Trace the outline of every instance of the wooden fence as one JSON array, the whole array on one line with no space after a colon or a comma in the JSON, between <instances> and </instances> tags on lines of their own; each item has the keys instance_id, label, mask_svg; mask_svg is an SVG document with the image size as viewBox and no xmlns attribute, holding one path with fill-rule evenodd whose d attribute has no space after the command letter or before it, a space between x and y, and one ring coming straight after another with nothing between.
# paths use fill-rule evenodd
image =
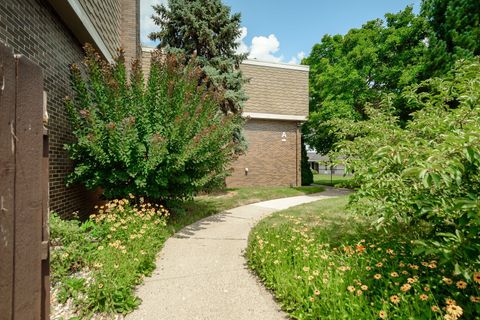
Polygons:
<instances>
[{"instance_id":1,"label":"wooden fence","mask_svg":"<svg viewBox=\"0 0 480 320\"><path fill-rule=\"evenodd\" d=\"M44 105L43 78L41 69L25 57L14 55L11 50L0 43L0 318L5 320L18 319L49 319L49 286L48 205L48 137L43 125L43 109Z\"/></svg>"}]
</instances>

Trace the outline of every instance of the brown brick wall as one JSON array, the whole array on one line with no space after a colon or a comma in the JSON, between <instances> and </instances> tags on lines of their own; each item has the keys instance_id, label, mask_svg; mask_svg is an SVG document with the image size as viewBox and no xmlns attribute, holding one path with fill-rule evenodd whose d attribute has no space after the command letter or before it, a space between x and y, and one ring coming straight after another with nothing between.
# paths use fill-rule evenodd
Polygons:
<instances>
[{"instance_id":1,"label":"brown brick wall","mask_svg":"<svg viewBox=\"0 0 480 320\"><path fill-rule=\"evenodd\" d=\"M245 136L249 146L246 155L240 157L233 165L233 171L231 176L227 178L227 186L232 187L255 186L295 186L300 185L299 166L300 145L299 142L300 137L298 129L297 122L292 121L262 120L250 119L245 126ZM282 141L282 135L284 131L286 134L286 141ZM245 175L245 168L249 168L248 175Z\"/></svg>"},{"instance_id":2,"label":"brown brick wall","mask_svg":"<svg viewBox=\"0 0 480 320\"><path fill-rule=\"evenodd\" d=\"M113 57L115 57L117 51L121 46L120 36L121 18L121 9L120 0L79 0L84 10L90 19L96 30L105 43L108 50Z\"/></svg>"},{"instance_id":3,"label":"brown brick wall","mask_svg":"<svg viewBox=\"0 0 480 320\"><path fill-rule=\"evenodd\" d=\"M42 68L44 77L44 88L48 96L47 108L49 115L50 166L50 209L66 216L78 210L81 214L86 213L90 207L92 194L79 186L67 188L65 184L65 177L72 169L72 165L64 148L64 144L73 141L73 137L63 101L65 96L72 94L69 84L69 64L81 62L83 55L82 46L73 34L46 0L0 0L0 41L13 49L15 53L23 54ZM118 25L114 21L119 18L120 2L125 0L81 0L92 21L110 50L115 50L120 42ZM131 10L138 6L139 0L128 0L135 5Z\"/></svg>"},{"instance_id":4,"label":"brown brick wall","mask_svg":"<svg viewBox=\"0 0 480 320\"><path fill-rule=\"evenodd\" d=\"M117 0L120 2L122 15L121 16L121 25L120 33L121 41L121 46L125 51L125 55L127 63L134 59L141 56L140 28L140 0Z\"/></svg>"},{"instance_id":5,"label":"brown brick wall","mask_svg":"<svg viewBox=\"0 0 480 320\"><path fill-rule=\"evenodd\" d=\"M246 92L249 99L245 105L244 111L249 112L268 113L275 114L308 116L308 101L309 97L308 88L308 71L287 69L278 67L272 67L253 65L242 63L241 68L243 74L251 80L246 86Z\"/></svg>"},{"instance_id":6,"label":"brown brick wall","mask_svg":"<svg viewBox=\"0 0 480 320\"><path fill-rule=\"evenodd\" d=\"M84 208L86 192L80 187L66 188L64 183L66 174L71 170L71 164L66 153L63 148L64 144L73 140L71 132L63 102L64 97L71 94L69 87L69 64L78 63L82 58L82 51L81 46L69 31L60 21L53 9L43 0L1 0L0 5L0 41L13 48L15 53L23 54L31 60L40 65L43 70L45 90L48 96L49 130L50 154L50 209L65 215Z\"/></svg>"}]
</instances>

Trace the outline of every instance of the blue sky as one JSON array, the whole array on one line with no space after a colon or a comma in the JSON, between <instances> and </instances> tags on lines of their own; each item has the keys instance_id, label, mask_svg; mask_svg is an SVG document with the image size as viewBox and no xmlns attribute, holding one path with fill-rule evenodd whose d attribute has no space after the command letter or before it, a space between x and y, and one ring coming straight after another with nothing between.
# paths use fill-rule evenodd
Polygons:
<instances>
[{"instance_id":1,"label":"blue sky","mask_svg":"<svg viewBox=\"0 0 480 320\"><path fill-rule=\"evenodd\" d=\"M386 12L397 12L412 4L418 13L421 0L298 0L293 2L285 0L224 0L225 4L231 6L233 12L240 12L242 16L242 24L243 38L238 40L241 42L241 51L250 51L250 57L261 60L290 63L298 63L304 55L308 55L313 45L319 42L324 34L345 34L349 29L359 27L365 22L377 18L382 18ZM141 0L141 24L142 42L148 45L155 45L145 37L148 33L157 28L150 19L152 12L151 5L155 3L166 2L166 0Z\"/></svg>"}]
</instances>

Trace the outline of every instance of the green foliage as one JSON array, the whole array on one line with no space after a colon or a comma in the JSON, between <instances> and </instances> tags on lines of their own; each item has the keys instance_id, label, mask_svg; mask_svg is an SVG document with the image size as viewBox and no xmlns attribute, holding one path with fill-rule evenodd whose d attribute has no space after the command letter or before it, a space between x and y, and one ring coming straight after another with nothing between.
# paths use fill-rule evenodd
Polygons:
<instances>
[{"instance_id":1,"label":"green foliage","mask_svg":"<svg viewBox=\"0 0 480 320\"><path fill-rule=\"evenodd\" d=\"M224 112L231 112L238 113L242 111L243 103L246 99L243 89L244 80L238 68L240 63L246 58L246 54L236 54L239 44L237 40L241 34L241 15L237 13L231 15L230 8L223 4L221 0L196 0L192 1L178 0L169 0L167 5L154 5L155 13L153 17L154 22L160 27L160 31L150 34L151 39L160 41L159 48L169 51L171 50L183 52L188 56L196 56L198 62L202 67L206 77L208 77L210 85L225 91L224 100L221 107Z\"/></svg>"},{"instance_id":2,"label":"green foliage","mask_svg":"<svg viewBox=\"0 0 480 320\"><path fill-rule=\"evenodd\" d=\"M361 120L366 118L365 107L366 103L378 104L383 94L390 93L397 93L405 86L419 82L424 67L423 60L424 53L427 48L423 41L427 35L428 27L426 18L413 14L411 6L396 14L385 14L385 22L379 19L367 22L359 29L351 29L345 36L339 35L331 36L326 34L320 43L314 46L310 55L303 63L310 65L310 117L304 129L307 143L321 153L327 153L335 141L334 128L331 123L327 124L330 119L342 119ZM405 109L405 105L397 102L394 104L395 112L403 118L407 118L411 110Z\"/></svg>"},{"instance_id":3,"label":"green foliage","mask_svg":"<svg viewBox=\"0 0 480 320\"><path fill-rule=\"evenodd\" d=\"M71 299L80 315L87 318L95 312L120 313L126 313L134 309L139 303L133 292L134 286L139 284L144 276L150 274L154 268L155 257L169 233L165 223L169 213L161 206L139 202L135 205L134 200L121 199L110 202L100 208L98 214L91 216L85 223L77 220L68 221L62 220L54 213L50 218L50 226L52 243L51 258L51 266L52 282L58 301L62 304Z\"/></svg>"},{"instance_id":4,"label":"green foliage","mask_svg":"<svg viewBox=\"0 0 480 320\"><path fill-rule=\"evenodd\" d=\"M441 264L435 255L417 256L413 254L414 247L409 240L410 229L391 230L388 234L371 228L369 218L345 214L346 197L315 202L276 213L260 222L250 234L247 255L249 266L257 273L268 288L272 289L281 306L294 319L365 319L477 319L480 315L480 291L478 287L480 277L465 281L461 275L453 274L453 270ZM456 311L459 317L449 317Z\"/></svg>"},{"instance_id":5,"label":"green foliage","mask_svg":"<svg viewBox=\"0 0 480 320\"><path fill-rule=\"evenodd\" d=\"M441 265L452 267L468 279L472 271L480 267L480 78L480 60L460 61L455 70L447 77L430 79L403 92L405 100L415 108L422 109L412 114L412 119L404 129L400 126L398 118L390 114L373 109L369 110L369 120L360 122L338 120L336 126L340 129L338 135L342 141L337 146L338 152L335 156L345 156L348 169L354 172L356 181L360 186L351 203L352 212L376 216L378 227L389 228L400 225L417 226L419 231L417 239L417 253L431 253L439 256ZM390 109L390 100L386 97L383 109Z\"/></svg>"},{"instance_id":6,"label":"green foliage","mask_svg":"<svg viewBox=\"0 0 480 320\"><path fill-rule=\"evenodd\" d=\"M310 165L308 161L308 157L305 145L302 138L301 149L301 181L302 185L308 186L309 185L313 183L313 174L310 168Z\"/></svg>"},{"instance_id":7,"label":"green foliage","mask_svg":"<svg viewBox=\"0 0 480 320\"><path fill-rule=\"evenodd\" d=\"M112 65L107 63L90 47L86 47L86 57L84 63L87 73L83 76L78 66L72 65L72 86L75 92L74 98L66 100L66 105L77 141L65 146L75 164L75 170L68 176L68 183L82 183L89 189L103 188L106 198L125 197L130 193L145 196L151 199L184 199L192 196L197 192L226 177L230 162L235 158L232 137L241 115L225 115L219 111L219 103L223 98L220 92L208 87L201 81L202 73L193 60L185 65L182 56L154 54L147 83L137 62L133 64L129 81L122 54Z\"/></svg>"},{"instance_id":8,"label":"green foliage","mask_svg":"<svg viewBox=\"0 0 480 320\"><path fill-rule=\"evenodd\" d=\"M459 59L480 55L480 2L476 0L424 0L422 4L422 15L428 18L431 29L431 33L428 38L430 49L428 53L428 59L426 59L427 67L432 75L440 75L444 74L453 68L455 61Z\"/></svg>"}]
</instances>

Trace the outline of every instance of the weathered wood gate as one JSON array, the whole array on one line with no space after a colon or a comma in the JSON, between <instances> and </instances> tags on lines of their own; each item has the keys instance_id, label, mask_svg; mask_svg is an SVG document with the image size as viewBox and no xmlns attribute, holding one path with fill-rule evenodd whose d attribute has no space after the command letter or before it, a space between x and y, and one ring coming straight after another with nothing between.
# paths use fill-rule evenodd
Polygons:
<instances>
[{"instance_id":1,"label":"weathered wood gate","mask_svg":"<svg viewBox=\"0 0 480 320\"><path fill-rule=\"evenodd\" d=\"M49 319L49 266L48 235L48 138L43 125L43 78L41 69L25 57L14 55L11 50L0 43L0 316L1 320L22 319Z\"/></svg>"}]
</instances>

